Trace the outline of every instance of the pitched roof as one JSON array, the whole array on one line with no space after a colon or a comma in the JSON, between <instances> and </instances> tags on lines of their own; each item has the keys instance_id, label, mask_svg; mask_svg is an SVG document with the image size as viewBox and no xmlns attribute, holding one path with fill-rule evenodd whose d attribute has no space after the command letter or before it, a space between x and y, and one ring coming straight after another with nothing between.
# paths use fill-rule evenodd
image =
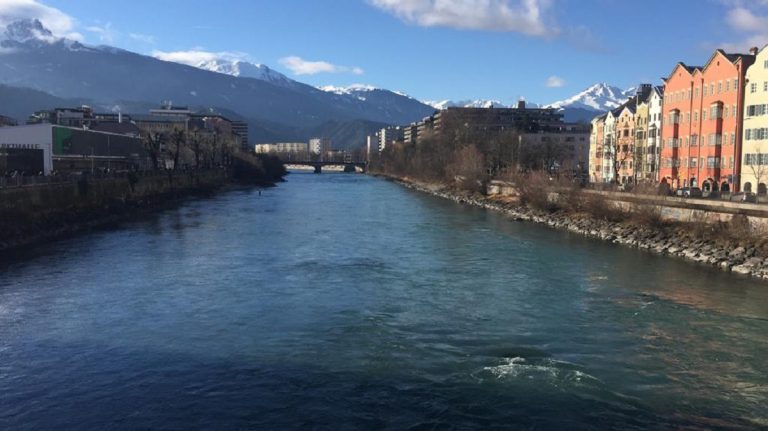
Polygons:
<instances>
[{"instance_id":1,"label":"pitched roof","mask_svg":"<svg viewBox=\"0 0 768 431\"><path fill-rule=\"evenodd\" d=\"M721 49L716 49L714 53L712 54L704 67L705 70L711 63L714 59L719 54L726 58L730 63L734 64L740 61L746 57L754 58L753 54L730 53L730 54Z\"/></svg>"},{"instance_id":2,"label":"pitched roof","mask_svg":"<svg viewBox=\"0 0 768 431\"><path fill-rule=\"evenodd\" d=\"M666 79L662 79L666 82L673 76L675 72L678 68L682 68L690 75L691 75L697 71L701 71L703 67L699 66L690 66L685 64L681 62L678 62L673 69L669 74Z\"/></svg>"}]
</instances>

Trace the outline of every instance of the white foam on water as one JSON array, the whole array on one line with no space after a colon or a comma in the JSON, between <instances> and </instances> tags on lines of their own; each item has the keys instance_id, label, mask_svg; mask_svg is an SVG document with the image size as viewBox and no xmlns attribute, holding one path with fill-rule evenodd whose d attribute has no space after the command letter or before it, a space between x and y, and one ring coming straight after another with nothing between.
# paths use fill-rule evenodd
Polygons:
<instances>
[{"instance_id":1,"label":"white foam on water","mask_svg":"<svg viewBox=\"0 0 768 431\"><path fill-rule=\"evenodd\" d=\"M502 363L498 365L484 367L482 370L489 373L497 379L513 379L518 380L522 379L542 381L548 383L558 386L562 384L572 384L579 385L587 383L602 383L597 378L581 371L573 369L574 365L563 361L558 361L548 358L533 361L522 357L502 358Z\"/></svg>"}]
</instances>

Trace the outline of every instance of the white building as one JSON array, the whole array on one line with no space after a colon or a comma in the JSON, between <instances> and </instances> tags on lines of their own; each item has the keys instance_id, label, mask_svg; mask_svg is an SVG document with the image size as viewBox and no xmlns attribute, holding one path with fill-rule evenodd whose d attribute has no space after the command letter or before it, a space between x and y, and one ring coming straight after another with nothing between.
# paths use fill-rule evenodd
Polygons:
<instances>
[{"instance_id":1,"label":"white building","mask_svg":"<svg viewBox=\"0 0 768 431\"><path fill-rule=\"evenodd\" d=\"M383 128L377 133L378 141L378 150L379 152L383 151L386 147L393 144L404 140L404 131L400 126L394 127Z\"/></svg>"},{"instance_id":2,"label":"white building","mask_svg":"<svg viewBox=\"0 0 768 431\"><path fill-rule=\"evenodd\" d=\"M0 128L0 148L36 149L43 151L43 158L44 174L49 175L53 169L53 124L37 124L35 125L30 125Z\"/></svg>"},{"instance_id":3,"label":"white building","mask_svg":"<svg viewBox=\"0 0 768 431\"><path fill-rule=\"evenodd\" d=\"M372 154L380 152L379 147L379 141L377 135L368 135L366 138L366 153L369 159Z\"/></svg>"},{"instance_id":4,"label":"white building","mask_svg":"<svg viewBox=\"0 0 768 431\"><path fill-rule=\"evenodd\" d=\"M254 146L255 153L307 153L309 146L306 142L285 142L284 143L280 143L258 144Z\"/></svg>"},{"instance_id":5,"label":"white building","mask_svg":"<svg viewBox=\"0 0 768 431\"><path fill-rule=\"evenodd\" d=\"M603 155L602 176L603 182L609 183L614 181L615 177L614 163L616 155L615 153L616 147L616 121L620 113L616 113L609 111L606 116L604 128L603 145Z\"/></svg>"},{"instance_id":6,"label":"white building","mask_svg":"<svg viewBox=\"0 0 768 431\"><path fill-rule=\"evenodd\" d=\"M52 170L82 171L99 167L108 167L115 169L144 168L148 163L146 151L140 138L132 136L43 123L39 124L0 128L0 148L42 150L44 174L49 175Z\"/></svg>"},{"instance_id":7,"label":"white building","mask_svg":"<svg viewBox=\"0 0 768 431\"><path fill-rule=\"evenodd\" d=\"M308 144L309 152L316 154L324 154L330 151L332 147L331 144L331 140L328 138L311 138Z\"/></svg>"},{"instance_id":8,"label":"white building","mask_svg":"<svg viewBox=\"0 0 768 431\"><path fill-rule=\"evenodd\" d=\"M650 173L653 179L658 181L661 143L661 133L663 113L663 107L664 87L654 87L649 98L649 111L648 122L646 163L648 164Z\"/></svg>"}]
</instances>

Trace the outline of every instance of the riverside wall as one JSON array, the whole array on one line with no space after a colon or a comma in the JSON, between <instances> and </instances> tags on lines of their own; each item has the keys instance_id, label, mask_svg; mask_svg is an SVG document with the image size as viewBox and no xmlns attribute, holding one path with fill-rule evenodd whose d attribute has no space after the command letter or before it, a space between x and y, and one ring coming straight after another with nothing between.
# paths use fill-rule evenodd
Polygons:
<instances>
[{"instance_id":1,"label":"riverside wall","mask_svg":"<svg viewBox=\"0 0 768 431\"><path fill-rule=\"evenodd\" d=\"M139 212L161 207L186 196L210 192L231 182L231 173L223 168L213 170L114 176L106 178L84 177L78 180L56 183L0 188L0 251L7 251L21 246L30 245L121 221Z\"/></svg>"}]
</instances>

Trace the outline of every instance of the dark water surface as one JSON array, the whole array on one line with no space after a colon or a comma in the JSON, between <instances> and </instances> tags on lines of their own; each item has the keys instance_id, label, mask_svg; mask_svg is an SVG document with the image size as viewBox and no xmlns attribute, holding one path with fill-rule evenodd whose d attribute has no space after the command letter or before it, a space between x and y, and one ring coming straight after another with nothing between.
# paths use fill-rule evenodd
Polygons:
<instances>
[{"instance_id":1,"label":"dark water surface","mask_svg":"<svg viewBox=\"0 0 768 431\"><path fill-rule=\"evenodd\" d=\"M768 426L768 284L724 274L707 268L509 220L500 215L425 196L384 181L360 175L294 174L276 189L235 191L193 202L113 231L95 233L40 248L0 265L0 429L424 429L478 428L563 429L754 429Z\"/></svg>"}]
</instances>

